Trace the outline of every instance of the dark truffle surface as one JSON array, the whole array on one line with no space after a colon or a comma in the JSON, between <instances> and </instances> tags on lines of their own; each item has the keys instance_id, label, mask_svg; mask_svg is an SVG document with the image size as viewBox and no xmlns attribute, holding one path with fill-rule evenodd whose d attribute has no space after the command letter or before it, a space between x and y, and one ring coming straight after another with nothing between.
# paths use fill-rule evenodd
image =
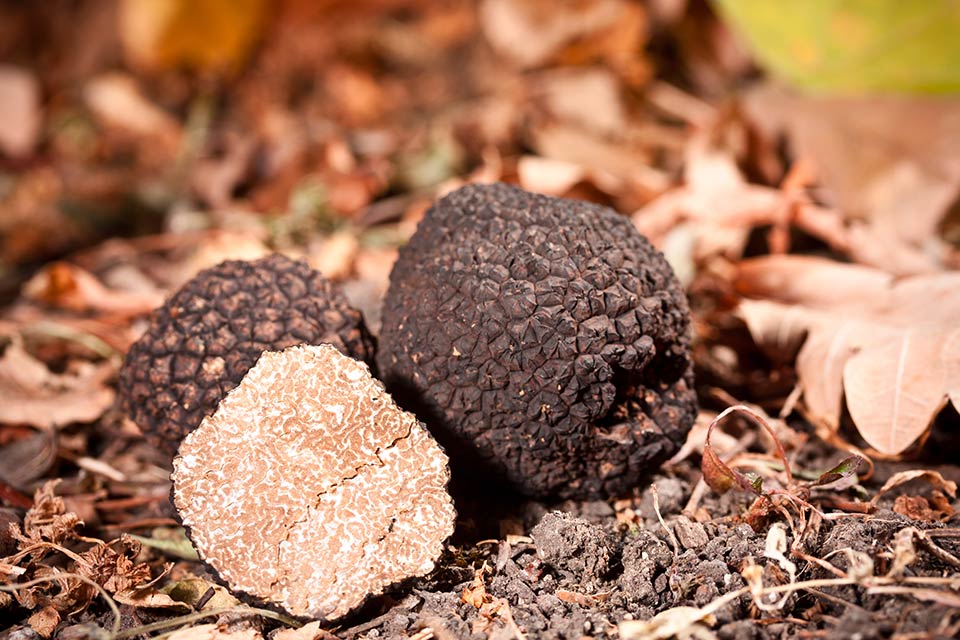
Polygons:
<instances>
[{"instance_id":1,"label":"dark truffle surface","mask_svg":"<svg viewBox=\"0 0 960 640\"><path fill-rule=\"evenodd\" d=\"M293 345L330 343L343 353L367 363L373 362L374 344L359 312L351 308L339 288L305 263L276 254L254 261L227 261L196 275L151 315L147 330L128 352L118 377L119 406L138 424L150 442L173 454L184 436L194 429L242 379L264 351L277 351Z\"/></svg>"},{"instance_id":2,"label":"dark truffle surface","mask_svg":"<svg viewBox=\"0 0 960 640\"><path fill-rule=\"evenodd\" d=\"M697 414L689 346L689 310L682 288L663 256L620 215L599 205L527 193L508 184L466 186L442 199L430 209L395 264L386 296L377 362L388 389L423 419L459 466L493 474L529 496L596 497L626 492L680 447Z\"/></svg>"}]
</instances>

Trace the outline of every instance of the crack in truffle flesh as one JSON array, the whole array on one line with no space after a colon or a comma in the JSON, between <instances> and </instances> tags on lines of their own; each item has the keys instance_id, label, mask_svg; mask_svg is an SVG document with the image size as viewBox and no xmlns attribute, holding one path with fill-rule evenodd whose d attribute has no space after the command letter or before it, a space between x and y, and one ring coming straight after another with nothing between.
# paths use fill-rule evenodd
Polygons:
<instances>
[{"instance_id":1,"label":"crack in truffle flesh","mask_svg":"<svg viewBox=\"0 0 960 640\"><path fill-rule=\"evenodd\" d=\"M146 332L130 349L120 373L118 387L121 408L140 426L148 440L173 455L184 435L197 426L204 417L212 413L228 391L236 386L264 350L279 350L298 344L331 343L346 354L372 364L375 345L358 311L352 309L338 287L305 263L276 254L256 261L227 261L196 275L151 316Z\"/></svg>"},{"instance_id":2,"label":"crack in truffle flesh","mask_svg":"<svg viewBox=\"0 0 960 640\"><path fill-rule=\"evenodd\" d=\"M455 512L446 487L450 476L446 456L415 416L398 408L380 382L372 378L366 365L341 355L332 345L292 347L282 352L266 352L215 412L185 439L174 462L174 503L200 555L231 589L246 593L299 617L337 619L396 582L430 572L454 526Z\"/></svg>"},{"instance_id":3,"label":"crack in truffle flesh","mask_svg":"<svg viewBox=\"0 0 960 640\"><path fill-rule=\"evenodd\" d=\"M429 210L395 263L385 301L377 364L385 382L400 402L418 413L461 468L494 473L530 496L595 497L626 492L680 447L698 412L692 382L689 310L683 290L663 256L626 219L610 209L593 204L533 194L506 184L466 186L442 199Z\"/></svg>"}]
</instances>

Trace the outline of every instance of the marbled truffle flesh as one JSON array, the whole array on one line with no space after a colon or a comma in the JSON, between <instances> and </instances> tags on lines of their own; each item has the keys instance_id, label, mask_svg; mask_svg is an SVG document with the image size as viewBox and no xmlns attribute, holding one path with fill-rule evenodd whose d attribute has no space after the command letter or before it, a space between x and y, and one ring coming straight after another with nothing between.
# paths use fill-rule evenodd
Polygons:
<instances>
[{"instance_id":1,"label":"marbled truffle flesh","mask_svg":"<svg viewBox=\"0 0 960 640\"><path fill-rule=\"evenodd\" d=\"M291 347L281 352L266 352L215 412L186 437L173 464L174 504L201 558L216 571L228 587L300 617L338 619L392 583L430 572L454 526L455 511L446 488L449 477L447 456L413 415L398 408L379 382L372 378L366 365L346 357L329 345Z\"/></svg>"},{"instance_id":2,"label":"marbled truffle flesh","mask_svg":"<svg viewBox=\"0 0 960 640\"><path fill-rule=\"evenodd\" d=\"M626 219L608 208L588 203L533 194L505 184L467 186L442 199L428 211L394 266L385 302L377 362L383 381L399 401L425 421L455 462L455 473L468 467L503 478L516 489L531 496L596 497L626 492L679 448L698 413L691 372L689 308L681 286L665 259Z\"/></svg>"},{"instance_id":3,"label":"marbled truffle flesh","mask_svg":"<svg viewBox=\"0 0 960 640\"><path fill-rule=\"evenodd\" d=\"M236 386L265 350L279 350L298 344L331 343L347 355L372 364L375 345L358 310L352 309L338 287L305 263L276 254L256 261L227 261L197 274L151 315L145 334L130 348L120 372L118 387L121 408L136 422L151 443L164 449L172 456L184 435L197 426L204 417L212 413L228 391Z\"/></svg>"}]
</instances>

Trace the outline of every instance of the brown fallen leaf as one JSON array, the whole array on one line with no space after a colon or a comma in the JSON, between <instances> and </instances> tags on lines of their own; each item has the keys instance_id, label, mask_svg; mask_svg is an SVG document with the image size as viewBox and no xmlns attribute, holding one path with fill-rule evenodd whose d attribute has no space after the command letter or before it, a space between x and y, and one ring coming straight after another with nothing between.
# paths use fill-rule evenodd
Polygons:
<instances>
[{"instance_id":1,"label":"brown fallen leaf","mask_svg":"<svg viewBox=\"0 0 960 640\"><path fill-rule=\"evenodd\" d=\"M118 603L127 605L136 608L159 609L171 615L191 613L192 609L188 604L175 600L168 595L154 589L138 590L130 589L114 593L113 597Z\"/></svg>"},{"instance_id":2,"label":"brown fallen leaf","mask_svg":"<svg viewBox=\"0 0 960 640\"><path fill-rule=\"evenodd\" d=\"M28 510L23 519L22 532L15 533L21 551L38 543L45 542L55 544L60 544L67 540L75 538L77 534L76 530L82 523L75 513L67 512L62 498L55 494L55 490L60 480L49 480L36 490L34 497L34 505Z\"/></svg>"},{"instance_id":3,"label":"brown fallen leaf","mask_svg":"<svg viewBox=\"0 0 960 640\"><path fill-rule=\"evenodd\" d=\"M14 436L15 439L0 446L0 480L14 487L21 488L27 487L35 480L43 476L52 466L57 458L57 435L56 430L31 430L21 437ZM13 430L18 428L8 428Z\"/></svg>"},{"instance_id":4,"label":"brown fallen leaf","mask_svg":"<svg viewBox=\"0 0 960 640\"><path fill-rule=\"evenodd\" d=\"M901 495L896 498L892 511L916 520L933 523L941 522L953 514L953 511L948 502L944 505L938 506L931 505L931 502L926 498L922 496L915 496ZM946 505L946 509L940 508ZM942 498L944 494L940 494Z\"/></svg>"},{"instance_id":5,"label":"brown fallen leaf","mask_svg":"<svg viewBox=\"0 0 960 640\"><path fill-rule=\"evenodd\" d=\"M24 285L22 292L25 297L48 305L79 312L95 311L130 316L148 313L163 303L163 296L156 292L127 292L108 288L92 274L77 266L66 262L52 262L42 269Z\"/></svg>"},{"instance_id":6,"label":"brown fallen leaf","mask_svg":"<svg viewBox=\"0 0 960 640\"><path fill-rule=\"evenodd\" d=\"M131 592L151 579L151 571L149 565L135 562L141 548L139 543L127 537L122 537L107 544L98 544L79 555L75 565L77 573L86 577L101 585L110 593Z\"/></svg>"},{"instance_id":7,"label":"brown fallen leaf","mask_svg":"<svg viewBox=\"0 0 960 640\"><path fill-rule=\"evenodd\" d=\"M6 347L0 359L0 423L31 425L44 429L79 422L90 422L97 419L113 404L115 393L108 381L114 373L115 365L108 363L72 362L64 373L55 373L49 370L46 365L29 354L18 341L14 341Z\"/></svg>"},{"instance_id":8,"label":"brown fallen leaf","mask_svg":"<svg viewBox=\"0 0 960 640\"><path fill-rule=\"evenodd\" d=\"M922 479L952 498L956 497L958 488L956 483L946 479L937 471L921 469L914 469L896 473L888 479L877 493L871 500L872 505L878 504L881 497L893 489L913 480Z\"/></svg>"},{"instance_id":9,"label":"brown fallen leaf","mask_svg":"<svg viewBox=\"0 0 960 640\"><path fill-rule=\"evenodd\" d=\"M167 640L263 640L262 634L254 629L250 628L238 630L229 630L225 625L215 624L200 624L202 625L189 626L176 631L166 636Z\"/></svg>"},{"instance_id":10,"label":"brown fallen leaf","mask_svg":"<svg viewBox=\"0 0 960 640\"><path fill-rule=\"evenodd\" d=\"M587 170L579 164L536 156L529 155L519 158L517 165L517 169L520 185L525 189L536 192L551 195L561 196L587 175Z\"/></svg>"},{"instance_id":11,"label":"brown fallen leaf","mask_svg":"<svg viewBox=\"0 0 960 640\"><path fill-rule=\"evenodd\" d=\"M692 226L695 243L695 253L698 258L720 255L735 259L741 256L750 232L759 226L773 226L768 238L773 253L785 253L789 247L789 227L800 229L861 264L876 267L897 275L922 273L940 270L940 258L863 222L845 220L840 211L813 204L803 191L803 179L798 187L790 185L793 175L808 172L802 159L793 166L779 189L750 183L741 172L731 148L717 147L710 134L711 128L689 140L685 154L684 185L666 191L632 214L634 225L658 247L668 244L671 234Z\"/></svg>"},{"instance_id":12,"label":"brown fallen leaf","mask_svg":"<svg viewBox=\"0 0 960 640\"><path fill-rule=\"evenodd\" d=\"M46 606L33 613L28 619L28 624L37 634L44 638L51 637L61 619L59 612L52 606Z\"/></svg>"},{"instance_id":13,"label":"brown fallen leaf","mask_svg":"<svg viewBox=\"0 0 960 640\"><path fill-rule=\"evenodd\" d=\"M99 124L107 128L115 128L136 136L154 140L163 145L166 150L172 152L179 146L183 133L180 123L171 115L150 101L141 91L135 79L131 76L118 72L101 75L88 81L84 89L84 97L86 104Z\"/></svg>"},{"instance_id":14,"label":"brown fallen leaf","mask_svg":"<svg viewBox=\"0 0 960 640\"><path fill-rule=\"evenodd\" d=\"M313 621L297 629L281 629L274 635L272 640L335 640L337 636L322 628L320 621Z\"/></svg>"},{"instance_id":15,"label":"brown fallen leaf","mask_svg":"<svg viewBox=\"0 0 960 640\"><path fill-rule=\"evenodd\" d=\"M954 141L960 137L960 102L953 96L816 97L802 96L767 86L746 94L745 106L754 118L776 128L784 128L799 154L813 159L837 206L849 217L867 219L882 237L903 240L918 245L934 237L939 222L960 193L960 166Z\"/></svg>"},{"instance_id":16,"label":"brown fallen leaf","mask_svg":"<svg viewBox=\"0 0 960 640\"><path fill-rule=\"evenodd\" d=\"M660 193L670 186L670 178L663 172L650 166L650 157L641 149L613 142L575 126L563 123L541 123L531 127L532 146L540 156L589 168L595 179L603 174L608 174L607 181L615 180L629 184L649 193Z\"/></svg>"},{"instance_id":17,"label":"brown fallen leaf","mask_svg":"<svg viewBox=\"0 0 960 640\"><path fill-rule=\"evenodd\" d=\"M35 76L25 69L3 64L0 68L0 152L16 158L27 156L32 153L39 137L42 121L40 101L40 86Z\"/></svg>"},{"instance_id":18,"label":"brown fallen leaf","mask_svg":"<svg viewBox=\"0 0 960 640\"><path fill-rule=\"evenodd\" d=\"M622 134L629 127L629 122L621 94L621 86L616 76L610 71L601 67L594 67L585 69L561 69L545 75L540 82L546 108L553 116L563 121L599 134L614 136Z\"/></svg>"},{"instance_id":19,"label":"brown fallen leaf","mask_svg":"<svg viewBox=\"0 0 960 640\"><path fill-rule=\"evenodd\" d=\"M956 399L957 347L960 335L955 319L960 316L960 273L952 272L913 276L896 281L884 272L812 257L770 256L741 262L735 281L737 291L751 299L741 301L739 311L757 342L767 348L790 349L803 342L797 357L797 371L804 394L804 403L815 421L833 431L839 426L841 403L844 396L856 427L869 445L884 455L899 455L927 432L935 416L949 399Z\"/></svg>"},{"instance_id":20,"label":"brown fallen leaf","mask_svg":"<svg viewBox=\"0 0 960 640\"><path fill-rule=\"evenodd\" d=\"M545 63L562 48L575 40L613 28L627 13L630 4L622 0L592 0L574 3L545 3L538 0L485 0L480 6L480 16L484 34L496 51L523 67L534 67Z\"/></svg>"}]
</instances>

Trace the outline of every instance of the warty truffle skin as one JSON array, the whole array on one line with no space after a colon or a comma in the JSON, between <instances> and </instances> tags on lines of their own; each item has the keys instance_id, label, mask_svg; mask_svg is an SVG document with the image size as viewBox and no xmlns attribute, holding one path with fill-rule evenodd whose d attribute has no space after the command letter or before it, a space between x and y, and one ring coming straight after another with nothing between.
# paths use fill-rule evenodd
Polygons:
<instances>
[{"instance_id":1,"label":"warty truffle skin","mask_svg":"<svg viewBox=\"0 0 960 640\"><path fill-rule=\"evenodd\" d=\"M279 350L293 345L330 343L344 354L372 364L375 346L359 311L352 309L338 287L304 262L275 254L253 261L227 261L197 274L151 315L145 332L129 351L120 370L118 388L120 407L136 422L150 442L173 455L184 436L215 410L227 392L235 387L264 351Z\"/></svg>"},{"instance_id":2,"label":"warty truffle skin","mask_svg":"<svg viewBox=\"0 0 960 640\"><path fill-rule=\"evenodd\" d=\"M384 306L377 364L388 389L426 422L459 467L495 474L526 495L586 498L620 494L633 487L680 447L697 414L689 346L689 309L683 290L663 256L623 216L594 204L533 194L506 184L466 186L440 200L427 213L394 265Z\"/></svg>"}]
</instances>

